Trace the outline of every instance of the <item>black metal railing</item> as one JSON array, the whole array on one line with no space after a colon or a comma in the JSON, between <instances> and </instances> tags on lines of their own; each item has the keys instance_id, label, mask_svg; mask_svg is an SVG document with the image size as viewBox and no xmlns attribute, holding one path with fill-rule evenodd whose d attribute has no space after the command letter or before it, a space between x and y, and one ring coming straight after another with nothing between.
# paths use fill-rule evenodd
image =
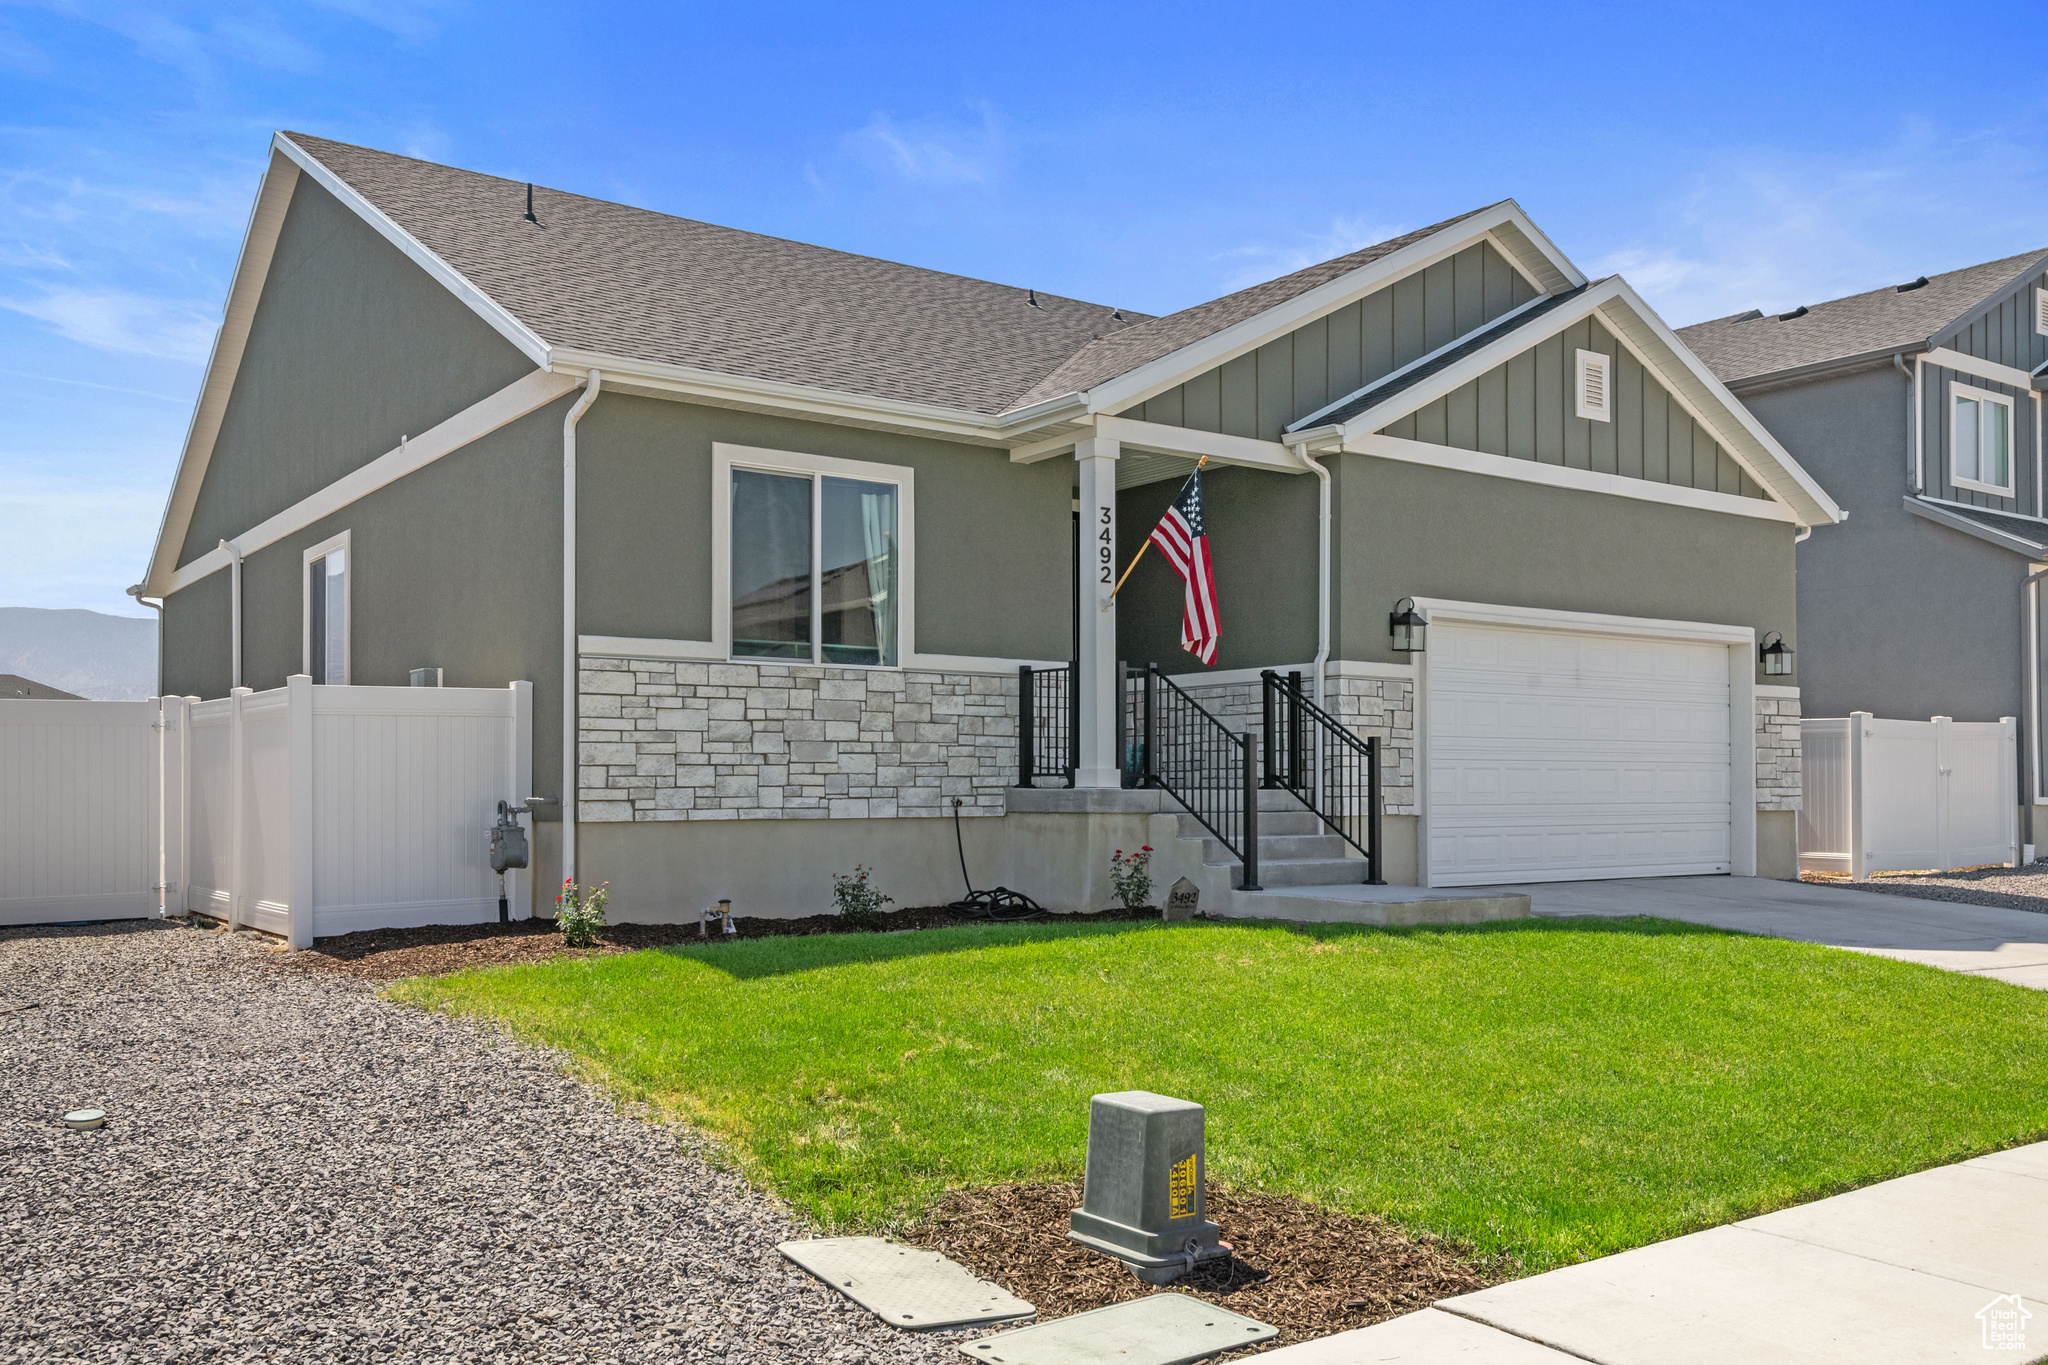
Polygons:
<instances>
[{"instance_id":1,"label":"black metal railing","mask_svg":"<svg viewBox=\"0 0 2048 1365\"><path fill-rule=\"evenodd\" d=\"M1074 686L1075 666L1071 664L1052 668L1021 667L1019 679L1019 786L1029 788L1039 779L1054 779L1072 788L1078 759L1078 694Z\"/></svg>"},{"instance_id":2,"label":"black metal railing","mask_svg":"<svg viewBox=\"0 0 2048 1365\"><path fill-rule=\"evenodd\" d=\"M1235 733L1158 670L1156 662L1138 670L1118 664L1118 740L1125 787L1161 787L1242 863L1241 890L1259 890L1258 851L1259 735L1255 732Z\"/></svg>"},{"instance_id":3,"label":"black metal railing","mask_svg":"<svg viewBox=\"0 0 2048 1365\"><path fill-rule=\"evenodd\" d=\"M1262 671L1262 717L1266 741L1263 786L1290 791L1334 832L1358 850L1367 862L1367 885L1384 885L1382 871L1380 742L1377 736L1362 739L1304 695L1298 671L1284 676L1272 670Z\"/></svg>"}]
</instances>

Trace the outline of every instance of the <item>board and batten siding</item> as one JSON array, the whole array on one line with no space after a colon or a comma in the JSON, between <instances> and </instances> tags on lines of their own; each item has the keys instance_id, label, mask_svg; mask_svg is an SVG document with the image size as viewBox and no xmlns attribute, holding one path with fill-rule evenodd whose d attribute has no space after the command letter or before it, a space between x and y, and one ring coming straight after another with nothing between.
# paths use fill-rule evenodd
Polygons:
<instances>
[{"instance_id":1,"label":"board and batten siding","mask_svg":"<svg viewBox=\"0 0 2048 1365\"><path fill-rule=\"evenodd\" d=\"M1286 425L1447 344L1536 297L1539 291L1490 243L1481 242L1118 414L1126 418L1256 439L1278 440Z\"/></svg>"},{"instance_id":2,"label":"board and batten siding","mask_svg":"<svg viewBox=\"0 0 2048 1365\"><path fill-rule=\"evenodd\" d=\"M1754 498L1768 495L1599 320L1588 318L1571 325L1483 375L1382 429L1382 434L1432 444ZM1608 423L1575 416L1576 350L1583 348L1613 356L1614 416Z\"/></svg>"},{"instance_id":3,"label":"board and batten siding","mask_svg":"<svg viewBox=\"0 0 2048 1365\"><path fill-rule=\"evenodd\" d=\"M1935 338L1932 344L2000 364L2031 371L2048 362L2048 338L2035 329L2035 289L2048 287L2048 271L2033 275L1949 333Z\"/></svg>"},{"instance_id":4,"label":"board and batten siding","mask_svg":"<svg viewBox=\"0 0 2048 1365\"><path fill-rule=\"evenodd\" d=\"M2031 515L2035 509L2035 486L2039 473L2036 459L2033 399L2029 391L1928 363L1921 367L1923 388L1920 415L1922 427L1922 474L1926 494L1993 511ZM2011 460L2014 496L2007 497L1955 485L1951 460L1952 433L1952 382L2013 399Z\"/></svg>"}]
</instances>

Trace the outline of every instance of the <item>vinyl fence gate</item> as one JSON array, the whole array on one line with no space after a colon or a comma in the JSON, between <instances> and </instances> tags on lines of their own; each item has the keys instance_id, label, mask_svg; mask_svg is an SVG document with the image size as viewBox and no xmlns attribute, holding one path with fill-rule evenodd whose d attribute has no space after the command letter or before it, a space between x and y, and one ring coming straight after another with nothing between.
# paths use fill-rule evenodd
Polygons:
<instances>
[{"instance_id":1,"label":"vinyl fence gate","mask_svg":"<svg viewBox=\"0 0 2048 1365\"><path fill-rule=\"evenodd\" d=\"M1862 881L1875 872L1959 868L2020 862L2018 753L2014 718L1991 723L1960 723L1944 716L1925 721L1884 720L1859 711L1846 718L1802 720L1803 800L1799 823L1799 865L1802 871L1843 873Z\"/></svg>"},{"instance_id":2,"label":"vinyl fence gate","mask_svg":"<svg viewBox=\"0 0 2048 1365\"><path fill-rule=\"evenodd\" d=\"M315 938L369 929L495 919L500 882L487 863L489 834L501 798L518 807L531 792L531 683L493 689L320 686L298 674L285 687L212 700L170 697L141 702L0 700L0 925L131 918L191 911L284 935L298 948ZM504 884L516 916L530 914L529 874L514 872Z\"/></svg>"}]
</instances>

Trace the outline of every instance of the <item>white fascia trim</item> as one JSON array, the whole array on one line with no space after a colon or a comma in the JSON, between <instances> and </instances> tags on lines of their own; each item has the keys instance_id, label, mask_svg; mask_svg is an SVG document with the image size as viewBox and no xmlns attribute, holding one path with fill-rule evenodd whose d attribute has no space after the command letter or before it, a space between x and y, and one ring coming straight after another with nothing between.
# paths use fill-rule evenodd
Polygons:
<instances>
[{"instance_id":1,"label":"white fascia trim","mask_svg":"<svg viewBox=\"0 0 2048 1365\"><path fill-rule=\"evenodd\" d=\"M1479 242L1490 240L1542 295L1583 284L1586 278L1532 223L1512 199L1451 224L1441 231L1095 387L1086 393L1088 411L1119 411L1228 361ZM1539 255L1535 258L1514 244L1517 236Z\"/></svg>"},{"instance_id":2,"label":"white fascia trim","mask_svg":"<svg viewBox=\"0 0 2048 1365\"><path fill-rule=\"evenodd\" d=\"M1332 659L1325 665L1325 677L1333 679L1396 680L1413 681L1416 672L1415 665ZM1162 675L1184 690L1259 683L1265 669L1241 669ZM1311 662L1275 665L1269 670L1284 676L1291 672L1299 672L1308 678L1313 678L1314 666Z\"/></svg>"},{"instance_id":3,"label":"white fascia trim","mask_svg":"<svg viewBox=\"0 0 2048 1365\"><path fill-rule=\"evenodd\" d=\"M1066 661L1054 661L932 654L913 654L906 663L886 668L764 659L731 659L712 642L633 637L583 635L579 637L579 654L589 657L769 666L790 669L843 669L855 666L864 672L906 672L911 671L1006 675L1014 675L1023 665L1038 668L1063 668Z\"/></svg>"},{"instance_id":4,"label":"white fascia trim","mask_svg":"<svg viewBox=\"0 0 2048 1365\"><path fill-rule=\"evenodd\" d=\"M549 367L549 348L545 342L494 300L317 160L279 131L273 138L273 150L287 157L318 184L342 202L524 354L539 368Z\"/></svg>"},{"instance_id":5,"label":"white fascia trim","mask_svg":"<svg viewBox=\"0 0 2048 1365\"><path fill-rule=\"evenodd\" d=\"M1556 487L1795 524L1799 524L1795 512L1775 500L1745 497L1626 476L1560 466L1375 434L1345 442L1347 452Z\"/></svg>"},{"instance_id":6,"label":"white fascia trim","mask_svg":"<svg viewBox=\"0 0 2048 1365\"><path fill-rule=\"evenodd\" d=\"M2028 371L1985 360L1943 347L1934 347L1923 353L1925 362L1953 371L1989 380L2028 393L2032 393L2033 375Z\"/></svg>"},{"instance_id":7,"label":"white fascia trim","mask_svg":"<svg viewBox=\"0 0 2048 1365\"><path fill-rule=\"evenodd\" d=\"M640 388L716 404L764 407L861 426L878 426L987 445L998 444L1044 426L1085 416L1085 403L1078 393L1047 400L999 417L947 407L714 372L678 365L573 349L555 349L551 354L551 368L580 375L593 367L603 372L607 389Z\"/></svg>"},{"instance_id":8,"label":"white fascia trim","mask_svg":"<svg viewBox=\"0 0 2048 1365\"><path fill-rule=\"evenodd\" d=\"M1539 294L1534 298L1409 363L1378 378L1288 425L1285 429L1288 434L1314 429L1323 416L1436 360L1440 355L1463 344L1475 333L1490 330L1549 300L1551 295Z\"/></svg>"},{"instance_id":9,"label":"white fascia trim","mask_svg":"<svg viewBox=\"0 0 2048 1365\"><path fill-rule=\"evenodd\" d=\"M1094 436L1111 439L1134 449L1195 458L1208 457L1213 463L1275 470L1297 475L1307 471L1286 444L1110 416L1098 416L1094 423Z\"/></svg>"},{"instance_id":10,"label":"white fascia trim","mask_svg":"<svg viewBox=\"0 0 2048 1365\"><path fill-rule=\"evenodd\" d=\"M221 325L216 332L145 582L160 597L182 547L234 384L275 246L299 176L295 163L274 151L255 198L231 282Z\"/></svg>"},{"instance_id":11,"label":"white fascia trim","mask_svg":"<svg viewBox=\"0 0 2048 1365\"><path fill-rule=\"evenodd\" d=\"M1903 498L1904 509L1914 515L2032 559L2038 559L2048 552L2048 546L2001 531L1969 517L1947 510L1948 506L1963 506L1959 504L1940 505L1930 498L1910 496Z\"/></svg>"},{"instance_id":12,"label":"white fascia trim","mask_svg":"<svg viewBox=\"0 0 2048 1365\"><path fill-rule=\"evenodd\" d=\"M551 402L578 387L577 377L536 370L337 480L234 538L235 545L245 557L325 518L385 486ZM229 565L229 552L217 547L171 573L161 586L152 581L150 592L176 592Z\"/></svg>"},{"instance_id":13,"label":"white fascia trim","mask_svg":"<svg viewBox=\"0 0 2048 1365\"><path fill-rule=\"evenodd\" d=\"M1700 410L1706 404L1693 404L1692 415L1706 426L1760 485L1796 509L1800 525L1838 524L1847 515L1748 409L1675 334L1626 281L1617 278L1618 300L1627 303L1629 319L1646 330L1703 390L1701 396L1736 424L1732 434L1725 422L1711 420ZM1679 386L1670 385L1667 366L1654 366L1682 401L1694 402ZM1745 458L1744 440L1730 438L1737 433L1748 438L1750 458ZM1626 341L1637 340L1626 335L1625 327L1612 327Z\"/></svg>"},{"instance_id":14,"label":"white fascia trim","mask_svg":"<svg viewBox=\"0 0 2048 1365\"><path fill-rule=\"evenodd\" d=\"M1421 597L1413 598L1413 607L1433 625L1440 621L1569 630L1588 633L1687 640L1728 645L1755 645L1756 633L1752 627L1700 622L1679 621L1564 610L1477 603Z\"/></svg>"}]
</instances>

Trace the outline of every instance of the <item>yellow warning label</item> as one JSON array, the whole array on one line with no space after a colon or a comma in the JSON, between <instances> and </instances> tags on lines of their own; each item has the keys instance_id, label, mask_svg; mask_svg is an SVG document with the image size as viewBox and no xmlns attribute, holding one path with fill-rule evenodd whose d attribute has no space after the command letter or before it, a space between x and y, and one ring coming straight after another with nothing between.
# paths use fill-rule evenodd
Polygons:
<instances>
[{"instance_id":1,"label":"yellow warning label","mask_svg":"<svg viewBox=\"0 0 2048 1365\"><path fill-rule=\"evenodd\" d=\"M1171 1166L1169 1172L1169 1220L1176 1220L1196 1217L1198 1188L1197 1183L1198 1153L1190 1153L1187 1157Z\"/></svg>"}]
</instances>

